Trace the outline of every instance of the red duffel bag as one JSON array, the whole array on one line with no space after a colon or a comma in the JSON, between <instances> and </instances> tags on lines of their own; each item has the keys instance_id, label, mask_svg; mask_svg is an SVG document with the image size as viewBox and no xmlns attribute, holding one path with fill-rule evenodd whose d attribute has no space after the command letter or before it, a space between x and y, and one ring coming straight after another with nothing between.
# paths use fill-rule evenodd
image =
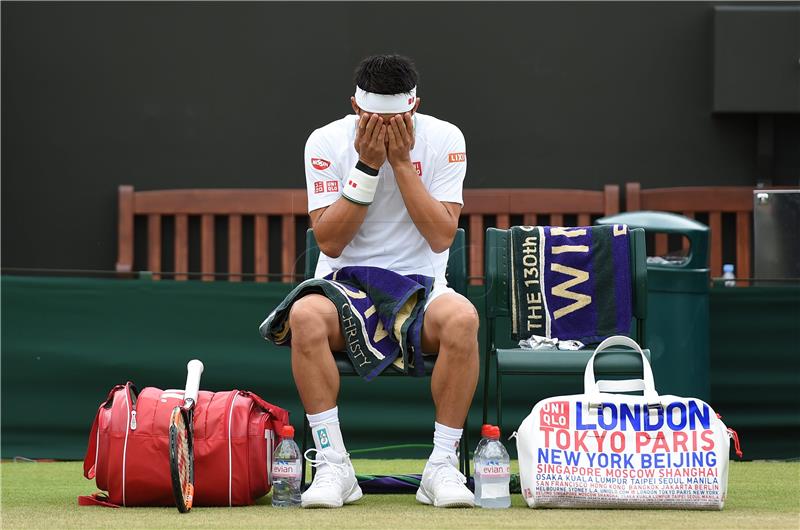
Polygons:
<instances>
[{"instance_id":1,"label":"red duffel bag","mask_svg":"<svg viewBox=\"0 0 800 530\"><path fill-rule=\"evenodd\" d=\"M135 386L130 382L114 387L98 409L92 428L84 464L84 476L95 480L98 488L109 493L79 497L79 504L113 506L175 506L170 475L169 446L169 420L172 409L183 403L183 390L164 390L148 387L137 393ZM271 490L271 456L279 440L276 435L289 420L287 411L267 402L257 395L246 391L233 390L222 392L200 391L195 407L193 424L194 438L195 476L193 505L198 506L235 506L252 504Z\"/></svg>"}]
</instances>

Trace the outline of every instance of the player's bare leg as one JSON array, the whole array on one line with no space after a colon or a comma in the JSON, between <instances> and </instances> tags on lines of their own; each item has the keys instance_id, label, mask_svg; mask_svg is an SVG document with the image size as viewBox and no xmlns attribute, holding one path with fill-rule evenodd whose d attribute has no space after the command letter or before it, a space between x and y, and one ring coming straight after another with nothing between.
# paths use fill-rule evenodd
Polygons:
<instances>
[{"instance_id":1,"label":"player's bare leg","mask_svg":"<svg viewBox=\"0 0 800 530\"><path fill-rule=\"evenodd\" d=\"M294 378L309 421L317 453L315 458L308 459L317 469L313 483L302 495L301 505L305 508L321 507L328 508L338 507L359 499L362 495L341 434L336 404L340 383L339 375L331 351L341 351L346 346L340 328L338 313L333 303L324 296L312 294L297 300L291 308L289 322L292 334L292 369Z\"/></svg>"},{"instance_id":2,"label":"player's bare leg","mask_svg":"<svg viewBox=\"0 0 800 530\"><path fill-rule=\"evenodd\" d=\"M292 334L292 371L304 408L308 414L315 414L335 407L340 385L339 374L332 356L332 351L342 351L345 346L340 327L338 313L332 301L322 295L312 294L299 299L293 304L290 312L289 321Z\"/></svg>"},{"instance_id":3,"label":"player's bare leg","mask_svg":"<svg viewBox=\"0 0 800 530\"><path fill-rule=\"evenodd\" d=\"M463 483L467 480L458 470L458 458L455 451L460 441L463 426L477 385L479 369L478 338L479 317L474 307L464 296L452 293L440 296L431 303L425 312L422 335L422 347L425 352L439 352L431 383L431 388L436 411L434 450L426 464L417 498L421 502L439 507L468 507L474 504L474 495Z\"/></svg>"}]
</instances>

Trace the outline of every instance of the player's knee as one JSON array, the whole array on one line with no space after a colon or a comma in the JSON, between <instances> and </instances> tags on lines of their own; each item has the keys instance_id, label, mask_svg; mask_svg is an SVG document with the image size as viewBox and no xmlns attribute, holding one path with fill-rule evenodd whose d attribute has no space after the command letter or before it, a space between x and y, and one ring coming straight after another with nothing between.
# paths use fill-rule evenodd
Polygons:
<instances>
[{"instance_id":1,"label":"player's knee","mask_svg":"<svg viewBox=\"0 0 800 530\"><path fill-rule=\"evenodd\" d=\"M289 315L289 324L292 334L292 342L293 346L302 347L309 345L317 344L327 339L326 327L325 322L321 314L319 304L312 298L301 298L292 305Z\"/></svg>"},{"instance_id":2,"label":"player's knee","mask_svg":"<svg viewBox=\"0 0 800 530\"><path fill-rule=\"evenodd\" d=\"M475 309L471 305L453 312L449 317L443 327L441 342L458 347L458 349L467 352L472 352L477 341L477 337L479 325L479 318Z\"/></svg>"}]
</instances>

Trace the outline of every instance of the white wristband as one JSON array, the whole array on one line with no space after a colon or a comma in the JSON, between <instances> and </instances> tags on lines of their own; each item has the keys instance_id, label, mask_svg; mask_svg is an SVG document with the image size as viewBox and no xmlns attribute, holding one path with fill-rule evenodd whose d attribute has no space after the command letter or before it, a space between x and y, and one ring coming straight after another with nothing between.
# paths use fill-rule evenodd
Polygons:
<instances>
[{"instance_id":1,"label":"white wristband","mask_svg":"<svg viewBox=\"0 0 800 530\"><path fill-rule=\"evenodd\" d=\"M356 167L353 167L345 184L342 193L347 199L358 204L368 205L373 202L376 191L379 178L378 176L372 176L362 171Z\"/></svg>"}]
</instances>

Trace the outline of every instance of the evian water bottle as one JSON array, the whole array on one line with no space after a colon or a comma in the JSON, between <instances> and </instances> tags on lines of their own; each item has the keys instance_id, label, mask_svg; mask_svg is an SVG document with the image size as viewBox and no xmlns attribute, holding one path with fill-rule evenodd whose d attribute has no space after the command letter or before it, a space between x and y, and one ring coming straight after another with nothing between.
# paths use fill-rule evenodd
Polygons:
<instances>
[{"instance_id":1,"label":"evian water bottle","mask_svg":"<svg viewBox=\"0 0 800 530\"><path fill-rule=\"evenodd\" d=\"M300 481L302 460L299 448L293 439L295 429L290 425L285 425L281 432L282 440L276 450L273 461L272 470L273 483L272 488L272 506L276 507L299 506L301 501Z\"/></svg>"},{"instance_id":2,"label":"evian water bottle","mask_svg":"<svg viewBox=\"0 0 800 530\"><path fill-rule=\"evenodd\" d=\"M500 440L500 428L492 425L488 432L488 441L481 451L480 457L476 461L476 475L480 473L480 507L485 508L509 508L511 504L509 485L510 481L510 459L508 453Z\"/></svg>"},{"instance_id":3,"label":"evian water bottle","mask_svg":"<svg viewBox=\"0 0 800 530\"><path fill-rule=\"evenodd\" d=\"M474 465L474 501L476 506L480 506L481 496L481 477L480 470L482 466L482 452L489 439L493 426L489 424L484 424L481 429L481 438L473 455Z\"/></svg>"}]
</instances>

